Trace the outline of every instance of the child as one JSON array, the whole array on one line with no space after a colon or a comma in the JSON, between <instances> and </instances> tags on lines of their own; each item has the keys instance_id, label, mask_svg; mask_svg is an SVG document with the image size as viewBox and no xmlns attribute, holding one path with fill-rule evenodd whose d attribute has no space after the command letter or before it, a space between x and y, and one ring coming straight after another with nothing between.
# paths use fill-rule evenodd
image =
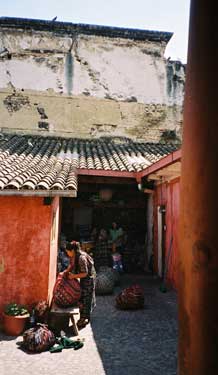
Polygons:
<instances>
[{"instance_id":1,"label":"child","mask_svg":"<svg viewBox=\"0 0 218 375\"><path fill-rule=\"evenodd\" d=\"M116 250L116 246L112 245L112 253L113 265L113 269L119 272L120 273L122 273L123 272L122 257L120 253Z\"/></svg>"}]
</instances>

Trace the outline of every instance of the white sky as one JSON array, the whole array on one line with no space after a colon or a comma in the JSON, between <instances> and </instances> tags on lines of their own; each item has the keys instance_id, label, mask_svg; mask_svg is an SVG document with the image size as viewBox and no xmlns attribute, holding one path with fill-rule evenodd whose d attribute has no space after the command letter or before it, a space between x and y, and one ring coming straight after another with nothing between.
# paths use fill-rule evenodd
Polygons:
<instances>
[{"instance_id":1,"label":"white sky","mask_svg":"<svg viewBox=\"0 0 218 375\"><path fill-rule=\"evenodd\" d=\"M31 18L36 18L50 20L57 16L57 21L66 21L76 23L82 23L123 27L136 28L152 30L169 31L173 32L174 34L166 49L166 57L176 60L178 59L186 63L187 53L188 25L190 0L34 0L0 0L0 16Z\"/></svg>"}]
</instances>

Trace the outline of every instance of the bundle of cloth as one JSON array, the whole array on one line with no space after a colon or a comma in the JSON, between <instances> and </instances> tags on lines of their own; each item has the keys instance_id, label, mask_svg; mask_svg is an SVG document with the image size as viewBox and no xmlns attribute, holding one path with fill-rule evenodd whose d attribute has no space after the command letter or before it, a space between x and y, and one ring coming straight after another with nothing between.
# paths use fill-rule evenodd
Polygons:
<instances>
[{"instance_id":1,"label":"bundle of cloth","mask_svg":"<svg viewBox=\"0 0 218 375\"><path fill-rule=\"evenodd\" d=\"M49 349L54 345L56 340L55 336L51 330L49 330L47 326L43 324L38 323L33 327L27 330L23 333L23 341L21 345L22 348L29 352L39 353L45 351Z\"/></svg>"},{"instance_id":2,"label":"bundle of cloth","mask_svg":"<svg viewBox=\"0 0 218 375\"><path fill-rule=\"evenodd\" d=\"M144 307L144 293L143 289L140 285L136 284L123 290L116 298L116 306L117 308L125 310L130 309L139 309Z\"/></svg>"},{"instance_id":3,"label":"bundle of cloth","mask_svg":"<svg viewBox=\"0 0 218 375\"><path fill-rule=\"evenodd\" d=\"M56 338L54 334L46 325L37 323L35 326L27 330L23 334L23 341L20 345L23 350L29 353L38 353L50 350L49 351L52 353L60 352L64 349L68 349L73 348L74 350L78 350L84 346L84 343L78 339L77 340L73 340L65 336L57 337Z\"/></svg>"},{"instance_id":4,"label":"bundle of cloth","mask_svg":"<svg viewBox=\"0 0 218 375\"><path fill-rule=\"evenodd\" d=\"M76 305L80 299L81 295L80 282L76 279L68 279L66 275L61 273L60 273L57 278L53 291L53 300L57 306L63 307L67 307Z\"/></svg>"},{"instance_id":5,"label":"bundle of cloth","mask_svg":"<svg viewBox=\"0 0 218 375\"><path fill-rule=\"evenodd\" d=\"M34 308L35 312L35 321L38 323L42 323L46 324L48 323L49 309L49 303L45 300L41 300L36 304Z\"/></svg>"}]
</instances>

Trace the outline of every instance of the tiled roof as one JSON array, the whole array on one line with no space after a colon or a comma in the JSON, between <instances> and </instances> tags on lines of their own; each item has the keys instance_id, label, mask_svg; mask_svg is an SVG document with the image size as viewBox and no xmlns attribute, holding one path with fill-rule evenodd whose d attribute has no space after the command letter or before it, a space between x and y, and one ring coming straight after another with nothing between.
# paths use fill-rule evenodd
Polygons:
<instances>
[{"instance_id":1,"label":"tiled roof","mask_svg":"<svg viewBox=\"0 0 218 375\"><path fill-rule=\"evenodd\" d=\"M91 140L78 139L74 138L62 138L7 134L0 134L0 189L25 190L58 190L60 191L77 190L77 175L81 169L94 170L129 172L139 172L168 154L176 150L176 146L171 144L165 144L145 143L135 142L125 138L115 138L111 137Z\"/></svg>"}]
</instances>

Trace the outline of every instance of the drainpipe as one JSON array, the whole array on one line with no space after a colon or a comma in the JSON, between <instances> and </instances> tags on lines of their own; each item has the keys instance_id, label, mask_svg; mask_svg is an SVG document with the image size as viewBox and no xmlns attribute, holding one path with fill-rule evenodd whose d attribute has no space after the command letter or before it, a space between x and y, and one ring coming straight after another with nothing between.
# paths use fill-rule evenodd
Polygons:
<instances>
[{"instance_id":1,"label":"drainpipe","mask_svg":"<svg viewBox=\"0 0 218 375\"><path fill-rule=\"evenodd\" d=\"M217 17L218 3L208 0L191 0L190 27L184 115L184 132L182 152L181 197L180 228L179 273L179 359L178 364L179 368L178 375L195 375L218 374L218 357L217 353L218 343L218 227L217 223L218 209L218 175L217 171L218 161L218 117L217 113L218 99L218 38Z\"/></svg>"}]
</instances>

